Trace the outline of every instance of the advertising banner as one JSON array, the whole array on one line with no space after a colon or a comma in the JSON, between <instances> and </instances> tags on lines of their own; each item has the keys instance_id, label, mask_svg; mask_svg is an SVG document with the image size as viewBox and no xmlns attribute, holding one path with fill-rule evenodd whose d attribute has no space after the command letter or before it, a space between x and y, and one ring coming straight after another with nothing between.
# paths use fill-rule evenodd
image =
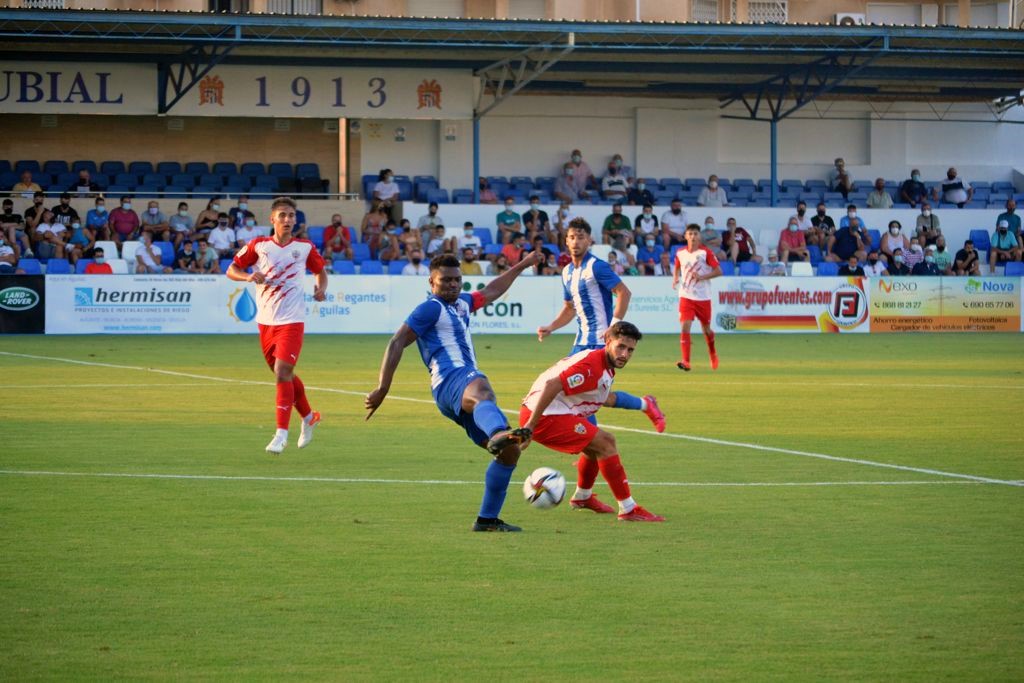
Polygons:
<instances>
[{"instance_id":1,"label":"advertising banner","mask_svg":"<svg viewBox=\"0 0 1024 683\"><path fill-rule=\"evenodd\" d=\"M0 275L0 333L43 333L45 324L45 284L43 275Z\"/></svg>"},{"instance_id":2,"label":"advertising banner","mask_svg":"<svg viewBox=\"0 0 1024 683\"><path fill-rule=\"evenodd\" d=\"M156 90L157 70L155 65L123 63L33 62L0 62L0 113L149 115L157 112Z\"/></svg>"},{"instance_id":3,"label":"advertising banner","mask_svg":"<svg viewBox=\"0 0 1024 683\"><path fill-rule=\"evenodd\" d=\"M870 326L872 332L930 332L1021 331L1021 278L979 277L884 277L870 280L871 319Z\"/></svg>"},{"instance_id":4,"label":"advertising banner","mask_svg":"<svg viewBox=\"0 0 1024 683\"><path fill-rule=\"evenodd\" d=\"M762 277L724 277L712 280L712 327L717 332L790 332L859 333L868 332L868 301L864 288L866 279L858 277L824 277L802 278Z\"/></svg>"}]
</instances>

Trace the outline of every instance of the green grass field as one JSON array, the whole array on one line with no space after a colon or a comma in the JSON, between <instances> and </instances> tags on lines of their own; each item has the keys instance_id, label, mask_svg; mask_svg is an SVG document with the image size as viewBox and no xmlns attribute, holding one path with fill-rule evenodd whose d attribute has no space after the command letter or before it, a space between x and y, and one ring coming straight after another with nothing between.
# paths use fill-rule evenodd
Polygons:
<instances>
[{"instance_id":1,"label":"green grass field","mask_svg":"<svg viewBox=\"0 0 1024 683\"><path fill-rule=\"evenodd\" d=\"M536 466L555 466L575 481L570 458L534 445L524 454L502 517L525 527L523 534L471 534L488 457L429 404L429 381L414 349L408 349L391 394L418 401L388 400L369 424L363 421L362 396L374 383L385 336L308 336L299 370L325 420L308 450L290 448L277 458L262 452L273 431L273 390L254 337L0 337L0 376L4 409L0 489L0 680L143 678L147 679L514 680L1024 680L1024 505L1024 465L1024 354L1020 335L943 336L720 336L721 370L711 373L699 341L692 373L675 371L676 338L646 338L615 384L620 390L658 395L670 426L657 436L641 413L606 409L601 423L634 429L615 431L637 501L669 518L666 524L627 524L588 513L528 509L515 483ZM515 409L535 376L569 348L568 336L548 341L478 336L477 353L506 410Z\"/></svg>"}]
</instances>

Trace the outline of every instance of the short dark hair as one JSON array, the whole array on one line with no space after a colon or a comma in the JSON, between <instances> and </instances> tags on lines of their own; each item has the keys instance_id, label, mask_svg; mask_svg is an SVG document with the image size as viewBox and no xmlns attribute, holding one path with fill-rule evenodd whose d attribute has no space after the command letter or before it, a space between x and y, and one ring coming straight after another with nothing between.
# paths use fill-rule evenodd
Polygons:
<instances>
[{"instance_id":1,"label":"short dark hair","mask_svg":"<svg viewBox=\"0 0 1024 683\"><path fill-rule=\"evenodd\" d=\"M433 201L428 204L428 208L432 207L437 208L439 208L439 206L437 202L433 202Z\"/></svg>"},{"instance_id":2,"label":"short dark hair","mask_svg":"<svg viewBox=\"0 0 1024 683\"><path fill-rule=\"evenodd\" d=\"M204 237L199 237L197 240L198 244L202 245L208 243L208 240Z\"/></svg>"},{"instance_id":3,"label":"short dark hair","mask_svg":"<svg viewBox=\"0 0 1024 683\"><path fill-rule=\"evenodd\" d=\"M95 247L94 250L94 256L97 255L105 253L103 248L101 247Z\"/></svg>"},{"instance_id":4,"label":"short dark hair","mask_svg":"<svg viewBox=\"0 0 1024 683\"><path fill-rule=\"evenodd\" d=\"M274 199L271 206L271 211L275 210L280 206L287 206L294 210L297 210L297 204L291 197L281 196Z\"/></svg>"},{"instance_id":5,"label":"short dark hair","mask_svg":"<svg viewBox=\"0 0 1024 683\"><path fill-rule=\"evenodd\" d=\"M533 194L535 195L530 195L529 200L532 201L537 200L539 203L539 195Z\"/></svg>"},{"instance_id":6,"label":"short dark hair","mask_svg":"<svg viewBox=\"0 0 1024 683\"><path fill-rule=\"evenodd\" d=\"M60 199L70 199L71 195L67 192L64 192L60 195Z\"/></svg>"},{"instance_id":7,"label":"short dark hair","mask_svg":"<svg viewBox=\"0 0 1024 683\"><path fill-rule=\"evenodd\" d=\"M644 205L643 203L642 209L652 208L653 210L653 205L649 203L645 203Z\"/></svg>"},{"instance_id":8,"label":"short dark hair","mask_svg":"<svg viewBox=\"0 0 1024 683\"><path fill-rule=\"evenodd\" d=\"M122 202L123 202L126 200L130 201L133 198L130 196L121 196L119 201Z\"/></svg>"},{"instance_id":9,"label":"short dark hair","mask_svg":"<svg viewBox=\"0 0 1024 683\"><path fill-rule=\"evenodd\" d=\"M848 210L852 209L856 210L856 208L857 208L855 204L848 204L847 209Z\"/></svg>"},{"instance_id":10,"label":"short dark hair","mask_svg":"<svg viewBox=\"0 0 1024 683\"><path fill-rule=\"evenodd\" d=\"M429 269L432 272L445 268L460 268L461 263L457 257L449 252L435 256L430 262Z\"/></svg>"},{"instance_id":11,"label":"short dark hair","mask_svg":"<svg viewBox=\"0 0 1024 683\"><path fill-rule=\"evenodd\" d=\"M588 236L592 234L592 229L589 223L583 217L577 217L570 222L568 226L568 230L583 230Z\"/></svg>"},{"instance_id":12,"label":"short dark hair","mask_svg":"<svg viewBox=\"0 0 1024 683\"><path fill-rule=\"evenodd\" d=\"M640 341L643 336L639 329L632 323L625 321L620 321L612 325L608 330L608 335L613 338L625 337Z\"/></svg>"},{"instance_id":13,"label":"short dark hair","mask_svg":"<svg viewBox=\"0 0 1024 683\"><path fill-rule=\"evenodd\" d=\"M219 212L218 215L218 220L222 219L220 218L228 219L230 218L229 214L224 212Z\"/></svg>"},{"instance_id":14,"label":"short dark hair","mask_svg":"<svg viewBox=\"0 0 1024 683\"><path fill-rule=\"evenodd\" d=\"M474 227L473 223L470 221L466 221L464 224L464 228L466 227L470 227L470 228Z\"/></svg>"},{"instance_id":15,"label":"short dark hair","mask_svg":"<svg viewBox=\"0 0 1024 683\"><path fill-rule=\"evenodd\" d=\"M701 229L698 223L691 223L686 226L685 231L694 230L698 231L698 233Z\"/></svg>"},{"instance_id":16,"label":"short dark hair","mask_svg":"<svg viewBox=\"0 0 1024 683\"><path fill-rule=\"evenodd\" d=\"M799 200L796 205L798 207L802 205L805 207L807 206L806 202L803 200Z\"/></svg>"}]
</instances>

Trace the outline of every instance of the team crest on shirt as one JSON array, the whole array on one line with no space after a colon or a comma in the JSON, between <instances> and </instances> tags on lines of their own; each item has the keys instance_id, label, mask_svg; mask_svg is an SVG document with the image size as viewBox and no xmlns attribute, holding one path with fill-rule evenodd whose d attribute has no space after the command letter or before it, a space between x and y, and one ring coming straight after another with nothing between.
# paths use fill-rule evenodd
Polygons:
<instances>
[{"instance_id":1,"label":"team crest on shirt","mask_svg":"<svg viewBox=\"0 0 1024 683\"><path fill-rule=\"evenodd\" d=\"M574 430L577 434L584 435L586 434L586 426L582 423L578 423L574 426Z\"/></svg>"},{"instance_id":2,"label":"team crest on shirt","mask_svg":"<svg viewBox=\"0 0 1024 683\"><path fill-rule=\"evenodd\" d=\"M294 250L291 252L291 256L296 259L300 258L300 254L299 250Z\"/></svg>"},{"instance_id":3,"label":"team crest on shirt","mask_svg":"<svg viewBox=\"0 0 1024 683\"><path fill-rule=\"evenodd\" d=\"M577 373L572 375L567 378L567 384L569 388L575 388L583 384L585 380L583 373Z\"/></svg>"}]
</instances>

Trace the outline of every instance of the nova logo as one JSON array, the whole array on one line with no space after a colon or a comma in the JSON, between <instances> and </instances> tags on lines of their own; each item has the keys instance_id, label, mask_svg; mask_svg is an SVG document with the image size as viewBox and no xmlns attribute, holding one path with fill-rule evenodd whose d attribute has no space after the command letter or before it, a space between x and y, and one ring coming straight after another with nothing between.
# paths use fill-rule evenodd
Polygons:
<instances>
[{"instance_id":1,"label":"nova logo","mask_svg":"<svg viewBox=\"0 0 1024 683\"><path fill-rule=\"evenodd\" d=\"M971 278L965 283L964 290L966 293L973 294L983 292L993 292L997 293L1002 292L1011 293L1015 291L1015 284L1012 282L1002 282L984 281Z\"/></svg>"},{"instance_id":2,"label":"nova logo","mask_svg":"<svg viewBox=\"0 0 1024 683\"><path fill-rule=\"evenodd\" d=\"M0 308L10 311L22 311L34 308L39 303L39 296L33 289L17 286L15 287L10 287L0 290Z\"/></svg>"},{"instance_id":3,"label":"nova logo","mask_svg":"<svg viewBox=\"0 0 1024 683\"><path fill-rule=\"evenodd\" d=\"M981 290L981 281L971 278L969 278L965 284L964 288L965 292L970 293L975 293Z\"/></svg>"},{"instance_id":4,"label":"nova logo","mask_svg":"<svg viewBox=\"0 0 1024 683\"><path fill-rule=\"evenodd\" d=\"M890 293L895 292L899 293L904 292L916 292L918 288L917 282L912 282L896 280L887 280L881 277L878 281L878 288L880 292Z\"/></svg>"}]
</instances>

